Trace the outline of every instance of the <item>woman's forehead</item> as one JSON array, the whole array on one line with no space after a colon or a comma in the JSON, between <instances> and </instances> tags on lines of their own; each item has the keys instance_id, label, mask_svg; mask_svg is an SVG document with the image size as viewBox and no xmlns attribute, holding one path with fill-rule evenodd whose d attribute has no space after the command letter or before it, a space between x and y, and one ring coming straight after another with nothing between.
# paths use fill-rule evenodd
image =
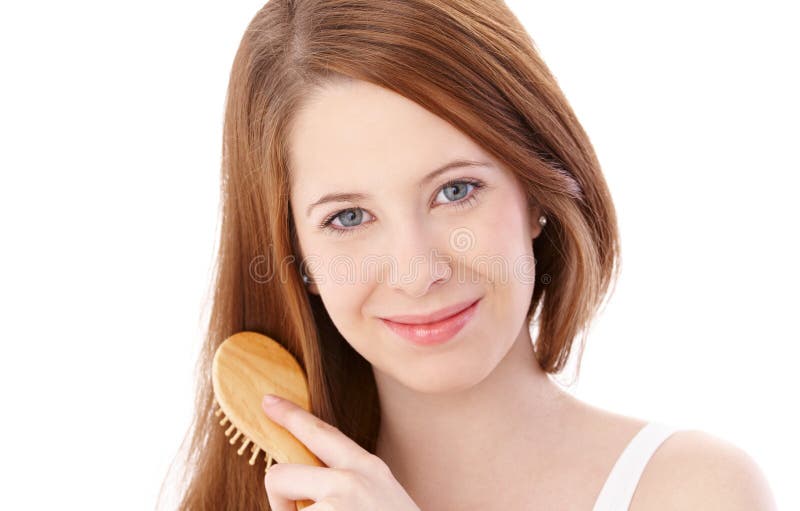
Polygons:
<instances>
[{"instance_id":1,"label":"woman's forehead","mask_svg":"<svg viewBox=\"0 0 800 511\"><path fill-rule=\"evenodd\" d=\"M289 142L292 163L293 187L326 189L359 183L372 186L384 182L388 178L411 184L417 182L432 170L455 159L490 161L489 155L459 129L410 100L392 91L366 82L357 81L352 84L336 85L319 92L298 112Z\"/></svg>"}]
</instances>

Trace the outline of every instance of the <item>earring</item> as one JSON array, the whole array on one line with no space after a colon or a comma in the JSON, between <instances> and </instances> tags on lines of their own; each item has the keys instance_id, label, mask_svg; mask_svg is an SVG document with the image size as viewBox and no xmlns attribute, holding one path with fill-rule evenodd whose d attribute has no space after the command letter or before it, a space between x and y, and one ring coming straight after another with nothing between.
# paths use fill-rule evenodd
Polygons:
<instances>
[{"instance_id":1,"label":"earring","mask_svg":"<svg viewBox=\"0 0 800 511\"><path fill-rule=\"evenodd\" d=\"M540 225L540 226L544 227L547 223L547 218L543 215L539 217L538 221Z\"/></svg>"},{"instance_id":2,"label":"earring","mask_svg":"<svg viewBox=\"0 0 800 511\"><path fill-rule=\"evenodd\" d=\"M305 272L301 271L302 278L303 282L307 285L310 283L310 279L308 275L305 274Z\"/></svg>"}]
</instances>

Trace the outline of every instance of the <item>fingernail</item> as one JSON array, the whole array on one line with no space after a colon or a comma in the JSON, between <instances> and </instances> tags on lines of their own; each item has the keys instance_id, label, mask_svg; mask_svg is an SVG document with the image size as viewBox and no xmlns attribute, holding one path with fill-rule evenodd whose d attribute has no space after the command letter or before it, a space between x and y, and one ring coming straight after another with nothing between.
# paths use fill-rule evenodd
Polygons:
<instances>
[{"instance_id":1,"label":"fingernail","mask_svg":"<svg viewBox=\"0 0 800 511\"><path fill-rule=\"evenodd\" d=\"M262 403L265 406L269 406L278 403L281 399L281 398L273 394L267 394L263 396Z\"/></svg>"}]
</instances>

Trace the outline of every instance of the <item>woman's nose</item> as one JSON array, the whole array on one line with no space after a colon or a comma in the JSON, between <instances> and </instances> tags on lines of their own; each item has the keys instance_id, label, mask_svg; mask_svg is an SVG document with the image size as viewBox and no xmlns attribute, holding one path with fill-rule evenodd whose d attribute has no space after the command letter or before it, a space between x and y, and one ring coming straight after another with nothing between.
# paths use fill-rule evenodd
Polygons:
<instances>
[{"instance_id":1,"label":"woman's nose","mask_svg":"<svg viewBox=\"0 0 800 511\"><path fill-rule=\"evenodd\" d=\"M446 249L448 240L446 235L439 233L430 225L409 225L393 233L391 237L390 250L391 271L386 280L387 284L413 298L418 298L427 294L432 287L448 281L452 274L451 260Z\"/></svg>"}]
</instances>

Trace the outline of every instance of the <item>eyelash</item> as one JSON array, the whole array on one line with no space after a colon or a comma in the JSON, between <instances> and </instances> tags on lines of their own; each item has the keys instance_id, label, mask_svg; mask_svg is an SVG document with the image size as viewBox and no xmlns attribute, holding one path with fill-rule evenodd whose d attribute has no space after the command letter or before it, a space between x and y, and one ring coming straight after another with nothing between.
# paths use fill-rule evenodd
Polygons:
<instances>
[{"instance_id":1,"label":"eyelash","mask_svg":"<svg viewBox=\"0 0 800 511\"><path fill-rule=\"evenodd\" d=\"M472 205L477 201L476 196L486 185L482 182L477 180L467 179L460 179L447 182L437 189L437 193L443 189L454 184L465 184L472 185L473 189L467 197L444 205L449 206L460 208L468 207ZM341 236L345 235L362 228L365 224L354 227L346 228L332 227L332 221L341 214L347 211L361 209L357 207L353 207L338 211L327 217L322 222L319 227L336 235Z\"/></svg>"}]
</instances>

